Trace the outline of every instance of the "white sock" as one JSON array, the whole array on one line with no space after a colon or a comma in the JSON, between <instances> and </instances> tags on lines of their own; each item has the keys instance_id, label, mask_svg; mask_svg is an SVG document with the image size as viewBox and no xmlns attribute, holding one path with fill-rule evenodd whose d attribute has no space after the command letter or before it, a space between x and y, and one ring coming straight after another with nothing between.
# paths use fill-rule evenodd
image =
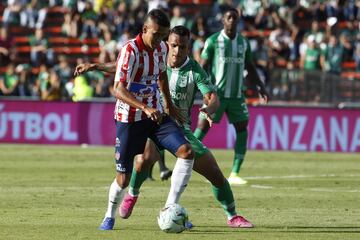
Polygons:
<instances>
[{"instance_id":1,"label":"white sock","mask_svg":"<svg viewBox=\"0 0 360 240\"><path fill-rule=\"evenodd\" d=\"M119 186L115 178L113 182L110 187L109 192L108 207L105 217L115 218L116 212L117 209L123 198L126 191Z\"/></svg>"},{"instance_id":2,"label":"white sock","mask_svg":"<svg viewBox=\"0 0 360 240\"><path fill-rule=\"evenodd\" d=\"M171 179L171 186L165 206L166 205L172 204L174 203L178 203L180 197L183 191L184 191L191 176L194 161L192 160L194 159L186 159L178 158L174 167Z\"/></svg>"}]
</instances>

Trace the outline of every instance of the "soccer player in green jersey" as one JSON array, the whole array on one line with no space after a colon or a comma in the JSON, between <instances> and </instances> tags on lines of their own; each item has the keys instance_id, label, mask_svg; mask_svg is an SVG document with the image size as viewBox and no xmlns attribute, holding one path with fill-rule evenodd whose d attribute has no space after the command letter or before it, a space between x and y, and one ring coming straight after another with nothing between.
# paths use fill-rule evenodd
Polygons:
<instances>
[{"instance_id":1,"label":"soccer player in green jersey","mask_svg":"<svg viewBox=\"0 0 360 240\"><path fill-rule=\"evenodd\" d=\"M227 180L222 173L213 155L193 134L190 128L190 113L194 100L195 95L198 89L204 95L204 102L208 105L200 109L211 123L210 115L215 112L219 104L217 96L211 83L208 78L206 73L197 62L188 57L190 36L190 32L186 27L180 26L176 26L170 32L168 43L169 48L167 72L171 97L173 102L187 119L186 123L181 126L195 154L194 170L205 177L212 185L212 190L215 197L221 204L228 218L227 223L229 227L244 228L254 227L251 223L241 216L236 213L233 193ZM129 191L124 198L119 210L121 217L125 218L129 217L138 198L140 186L145 180L148 175L149 169L152 164L160 158L159 152L154 143L148 140L144 153L141 157L137 157L135 168L132 174Z\"/></svg>"},{"instance_id":2,"label":"soccer player in green jersey","mask_svg":"<svg viewBox=\"0 0 360 240\"><path fill-rule=\"evenodd\" d=\"M229 122L234 125L236 133L235 149L235 154L231 173L228 179L231 185L237 185L246 184L246 181L239 177L240 168L245 156L247 143L248 133L247 129L249 116L244 94L245 69L248 72L248 77L254 84L258 86L259 92L264 101L267 101L268 95L262 82L258 76L252 60L250 46L248 40L236 31L239 15L235 8L229 7L224 11L222 19L223 26L223 30L212 35L206 40L204 48L201 55L201 64L205 69L209 69L212 82L217 87L217 92L220 102L220 106L213 116L213 121L216 123L220 122L224 112L226 112ZM194 134L200 141L205 137L210 127L209 122L200 114L198 124Z\"/></svg>"}]
</instances>

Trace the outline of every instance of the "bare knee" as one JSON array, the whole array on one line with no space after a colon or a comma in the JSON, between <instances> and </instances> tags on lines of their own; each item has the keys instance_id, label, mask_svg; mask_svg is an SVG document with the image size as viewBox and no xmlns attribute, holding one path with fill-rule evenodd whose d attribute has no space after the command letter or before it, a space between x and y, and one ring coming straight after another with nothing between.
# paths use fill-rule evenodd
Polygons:
<instances>
[{"instance_id":1,"label":"bare knee","mask_svg":"<svg viewBox=\"0 0 360 240\"><path fill-rule=\"evenodd\" d=\"M117 184L123 189L127 187L129 185L131 174L129 173L119 173L119 171L116 175Z\"/></svg>"},{"instance_id":2,"label":"bare knee","mask_svg":"<svg viewBox=\"0 0 360 240\"><path fill-rule=\"evenodd\" d=\"M176 153L176 155L178 158L189 159L193 159L194 157L194 153L190 145L191 144L185 144L181 145L178 149Z\"/></svg>"}]
</instances>

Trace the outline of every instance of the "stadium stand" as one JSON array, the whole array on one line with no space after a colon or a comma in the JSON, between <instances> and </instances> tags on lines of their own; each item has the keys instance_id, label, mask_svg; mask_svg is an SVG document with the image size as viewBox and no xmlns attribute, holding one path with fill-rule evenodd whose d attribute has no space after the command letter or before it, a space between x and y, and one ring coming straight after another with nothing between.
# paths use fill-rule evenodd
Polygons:
<instances>
[{"instance_id":1,"label":"stadium stand","mask_svg":"<svg viewBox=\"0 0 360 240\"><path fill-rule=\"evenodd\" d=\"M316 103L323 102L358 101L360 89L360 32L360 3L354 0L344 1L297 1L293 0L271 1L258 1L243 0L239 1L181 1L158 1L159 6L169 10L178 5L181 10L181 16L192 32L194 49L200 50L206 38L221 27L220 14L224 3L236 5L241 16L239 30L249 39L260 75L265 82L274 101L299 101ZM30 84L35 85L39 77L39 65L31 61L32 47L32 38L37 28L43 29L46 48L38 62L47 65L49 71L57 66L59 56L65 55L68 63L71 68L84 61L91 62L110 61L112 57L105 51L118 51L126 40L135 36L142 26L141 20L152 3L144 1L102 1L103 5L98 5L97 1L78 1L74 3L57 0L46 6L46 17L42 25L30 26L31 15L27 17L27 21L21 20L21 14L24 8L10 17L4 17L8 5L7 1L0 1L0 21L2 28L6 29L9 39L0 39L0 46L7 40L10 44L8 57L0 57L0 79L4 79L7 64L23 65L30 69L29 80ZM303 69L300 56L306 53L309 39L314 42L324 60L314 74L310 74L307 69ZM329 67L331 59L329 53L329 39L332 34L339 39L339 44L332 49L339 52L341 59L338 68L342 71L334 74ZM111 76L95 75L85 77L93 88L99 88L98 84L106 84L100 88L111 86ZM248 89L249 103L257 103L257 93L255 89ZM325 97L326 84L336 88L331 97ZM205 19L204 25L205 31L195 25L198 17ZM45 8L37 0L35 5L31 6L35 12ZM116 43L103 40L107 31ZM311 95L307 92L309 87L320 92ZM41 96L40 92L31 92L33 98ZM318 22L318 28L312 29L313 21ZM98 76L103 76L107 81L99 81ZM95 23L96 31L94 34L91 22ZM111 96L107 93L98 96ZM70 100L68 96L63 100Z\"/></svg>"}]
</instances>

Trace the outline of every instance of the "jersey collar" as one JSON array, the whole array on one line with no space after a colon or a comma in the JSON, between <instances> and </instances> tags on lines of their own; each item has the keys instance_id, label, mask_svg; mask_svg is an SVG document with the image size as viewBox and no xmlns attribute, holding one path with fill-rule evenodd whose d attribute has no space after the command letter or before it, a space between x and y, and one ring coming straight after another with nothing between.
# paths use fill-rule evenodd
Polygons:
<instances>
[{"instance_id":1,"label":"jersey collar","mask_svg":"<svg viewBox=\"0 0 360 240\"><path fill-rule=\"evenodd\" d=\"M173 67L175 68L172 68L169 66L172 70L177 70L177 71L181 69L182 68L187 65L187 63L191 60L189 59L191 58L187 57L183 64L181 66L177 68Z\"/></svg>"},{"instance_id":2,"label":"jersey collar","mask_svg":"<svg viewBox=\"0 0 360 240\"><path fill-rule=\"evenodd\" d=\"M236 33L236 35L234 39L230 39L225 33L224 28L222 31L221 29L221 34L222 34L225 39L226 37L226 39L231 41L237 39L238 35L238 33Z\"/></svg>"}]
</instances>

